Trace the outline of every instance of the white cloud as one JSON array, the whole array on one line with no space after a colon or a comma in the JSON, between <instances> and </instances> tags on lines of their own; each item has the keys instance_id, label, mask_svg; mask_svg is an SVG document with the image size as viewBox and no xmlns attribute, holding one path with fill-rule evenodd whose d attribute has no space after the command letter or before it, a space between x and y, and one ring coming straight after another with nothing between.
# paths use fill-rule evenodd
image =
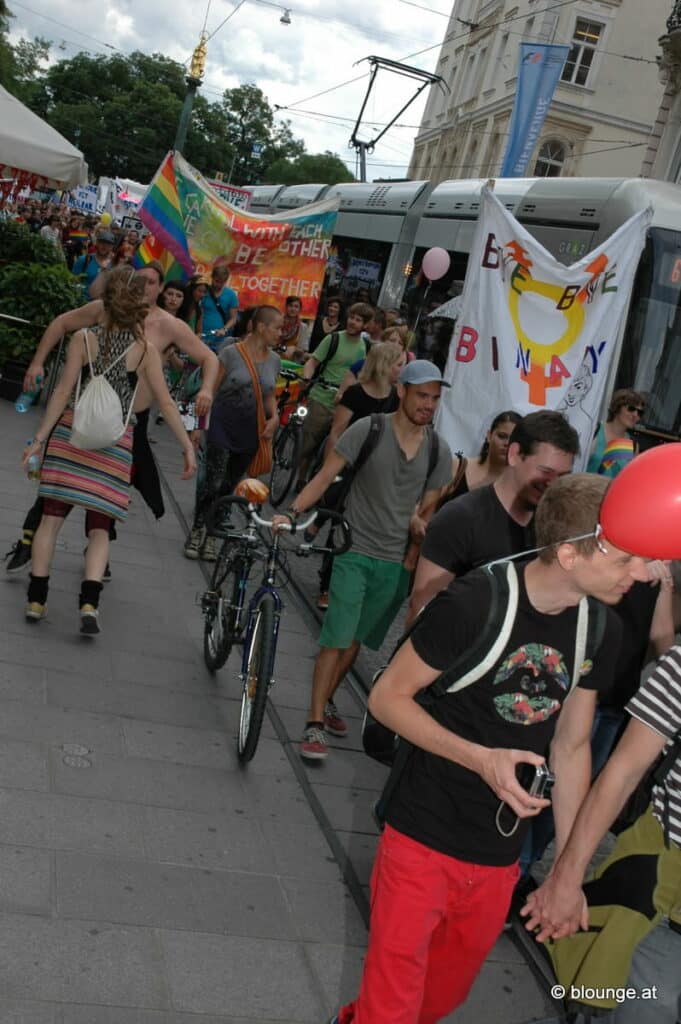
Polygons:
<instances>
[{"instance_id":1,"label":"white cloud","mask_svg":"<svg viewBox=\"0 0 681 1024\"><path fill-rule=\"evenodd\" d=\"M217 100L223 90L249 81L259 85L271 103L291 107L280 114L290 120L295 135L304 139L309 152L336 151L354 171L354 153L348 149L348 141L367 88L369 64L354 64L370 54L408 63L430 71L434 68L446 21L396 0L344 0L330 5L326 0L283 0L280 7L247 0L209 42L204 94L208 100ZM41 0L40 9L7 0L14 14L11 37L40 35L53 41L55 57L70 57L82 49L107 55L118 49L128 53L136 49L149 53L159 52L182 63L189 59L204 23L207 0L188 5L158 0L85 0L75 7L70 0ZM405 173L415 128L392 128L368 158L368 177L399 177ZM364 119L383 124L393 117L414 90L414 83L380 71ZM235 5L224 0L211 0L206 30L212 33ZM400 119L401 124L418 125L427 92ZM381 128L367 126L360 133L360 139L371 139ZM286 27L279 20L286 6L290 10L291 24ZM360 76L365 77L320 96L314 95ZM433 49L412 59L409 55L428 47ZM327 117L345 117L348 121L331 120Z\"/></svg>"}]
</instances>

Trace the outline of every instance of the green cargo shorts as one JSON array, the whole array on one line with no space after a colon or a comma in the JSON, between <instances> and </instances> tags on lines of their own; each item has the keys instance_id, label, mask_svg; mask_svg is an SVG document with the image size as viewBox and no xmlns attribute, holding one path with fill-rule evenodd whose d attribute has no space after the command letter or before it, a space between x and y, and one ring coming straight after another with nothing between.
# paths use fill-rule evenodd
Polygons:
<instances>
[{"instance_id":1,"label":"green cargo shorts","mask_svg":"<svg viewBox=\"0 0 681 1024\"><path fill-rule=\"evenodd\" d=\"M335 557L329 592L329 603L319 640L321 647L347 649L356 640L374 650L380 648L395 617L407 595L410 573L399 563L377 559L352 551Z\"/></svg>"}]
</instances>

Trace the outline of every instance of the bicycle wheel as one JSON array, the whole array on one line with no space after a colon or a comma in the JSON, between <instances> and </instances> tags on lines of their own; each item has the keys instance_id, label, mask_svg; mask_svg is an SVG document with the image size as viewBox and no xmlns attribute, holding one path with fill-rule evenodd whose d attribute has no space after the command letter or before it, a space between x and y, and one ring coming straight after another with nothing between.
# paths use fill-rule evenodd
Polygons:
<instances>
[{"instance_id":1,"label":"bicycle wheel","mask_svg":"<svg viewBox=\"0 0 681 1024\"><path fill-rule=\"evenodd\" d=\"M245 763L251 760L255 753L260 735L272 674L274 657L275 606L273 598L266 594L258 606L247 659L242 691L242 696L237 746L240 763Z\"/></svg>"},{"instance_id":2,"label":"bicycle wheel","mask_svg":"<svg viewBox=\"0 0 681 1024\"><path fill-rule=\"evenodd\" d=\"M273 462L269 480L270 496L270 504L276 508L284 501L293 483L298 468L301 439L299 427L286 425L275 440L273 448Z\"/></svg>"},{"instance_id":3,"label":"bicycle wheel","mask_svg":"<svg viewBox=\"0 0 681 1024\"><path fill-rule=\"evenodd\" d=\"M229 551L230 544L224 543L214 567L210 588L203 596L202 603L204 614L204 661L209 671L214 673L225 664L234 642L236 631L236 614L238 606L240 581L244 568L242 560L235 557L233 552Z\"/></svg>"}]
</instances>

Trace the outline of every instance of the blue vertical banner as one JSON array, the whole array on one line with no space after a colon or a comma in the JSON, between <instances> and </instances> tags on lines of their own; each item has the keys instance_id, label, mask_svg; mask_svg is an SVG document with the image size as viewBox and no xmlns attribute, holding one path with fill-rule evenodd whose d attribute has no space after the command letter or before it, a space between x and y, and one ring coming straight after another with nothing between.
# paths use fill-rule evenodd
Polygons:
<instances>
[{"instance_id":1,"label":"blue vertical banner","mask_svg":"<svg viewBox=\"0 0 681 1024\"><path fill-rule=\"evenodd\" d=\"M509 138L500 173L500 177L521 177L525 175L528 163L535 147L552 101L554 92L570 49L567 45L521 43L515 101L509 129Z\"/></svg>"}]
</instances>

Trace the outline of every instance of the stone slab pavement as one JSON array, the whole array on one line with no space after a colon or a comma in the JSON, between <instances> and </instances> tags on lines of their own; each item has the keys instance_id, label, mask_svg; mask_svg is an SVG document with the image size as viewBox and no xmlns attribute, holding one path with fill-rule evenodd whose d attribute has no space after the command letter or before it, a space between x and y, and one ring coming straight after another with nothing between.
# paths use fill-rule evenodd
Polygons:
<instances>
[{"instance_id":1,"label":"stone slab pavement","mask_svg":"<svg viewBox=\"0 0 681 1024\"><path fill-rule=\"evenodd\" d=\"M377 837L369 807L382 786L383 772L359 751L360 702L354 690L345 687L338 702L352 724L349 739L335 742L329 762L312 770L302 764L295 750L305 715L317 631L306 609L288 591L270 708L256 758L243 770L234 753L240 694L235 656L213 677L202 661L202 618L195 599L205 586L200 564L184 560L180 550L193 499L193 484L179 480L181 460L166 427L156 428L158 459L173 494L165 517L157 523L135 491L130 515L112 549L113 581L104 587L101 636L90 642L78 634L77 598L84 545L82 512L75 510L62 531L52 569L48 619L34 626L23 621L26 576L0 578L0 1024L318 1024L355 993L366 943L367 884ZM546 1017L551 1008L523 956L507 936L501 936L466 1004L448 1020L461 1024L514 1024ZM35 492L19 463L22 444L34 431L39 413L16 414L8 402L0 401L0 553L10 549Z\"/></svg>"}]
</instances>

